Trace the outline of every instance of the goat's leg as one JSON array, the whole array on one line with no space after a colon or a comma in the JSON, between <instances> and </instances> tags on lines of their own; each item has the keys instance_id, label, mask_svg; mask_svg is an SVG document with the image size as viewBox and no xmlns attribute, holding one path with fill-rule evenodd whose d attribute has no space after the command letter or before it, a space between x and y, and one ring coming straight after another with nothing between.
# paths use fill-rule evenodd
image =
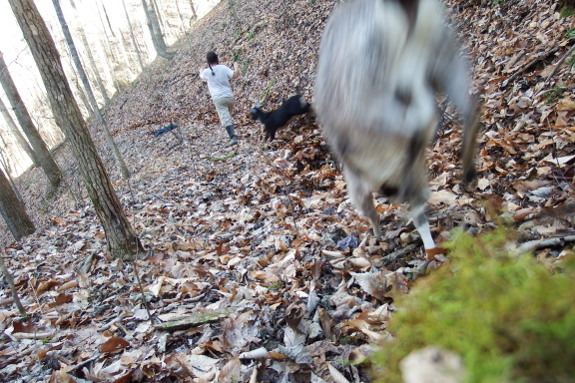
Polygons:
<instances>
[{"instance_id":1,"label":"goat's leg","mask_svg":"<svg viewBox=\"0 0 575 383\"><path fill-rule=\"evenodd\" d=\"M415 226L419 233L424 245L424 248L427 250L435 249L436 245L431 235L429 221L425 215L424 208L424 204L419 204L412 207L412 211L413 221Z\"/></svg>"},{"instance_id":2,"label":"goat's leg","mask_svg":"<svg viewBox=\"0 0 575 383\"><path fill-rule=\"evenodd\" d=\"M380 227L380 219L374 205L372 192L368 186L361 179L355 172L348 167L344 165L344 176L347 183L348 193L353 204L363 215L367 217L372 227L375 236L383 236Z\"/></svg>"}]
</instances>

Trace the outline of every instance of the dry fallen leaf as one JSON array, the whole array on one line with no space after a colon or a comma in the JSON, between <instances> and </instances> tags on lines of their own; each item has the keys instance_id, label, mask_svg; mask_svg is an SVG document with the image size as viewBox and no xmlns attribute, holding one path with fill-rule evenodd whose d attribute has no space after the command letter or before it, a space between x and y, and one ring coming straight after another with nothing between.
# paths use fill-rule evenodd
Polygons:
<instances>
[{"instance_id":1,"label":"dry fallen leaf","mask_svg":"<svg viewBox=\"0 0 575 383\"><path fill-rule=\"evenodd\" d=\"M112 337L100 346L100 351L104 353L112 353L120 351L128 347L130 347L130 342L129 342L122 338Z\"/></svg>"}]
</instances>

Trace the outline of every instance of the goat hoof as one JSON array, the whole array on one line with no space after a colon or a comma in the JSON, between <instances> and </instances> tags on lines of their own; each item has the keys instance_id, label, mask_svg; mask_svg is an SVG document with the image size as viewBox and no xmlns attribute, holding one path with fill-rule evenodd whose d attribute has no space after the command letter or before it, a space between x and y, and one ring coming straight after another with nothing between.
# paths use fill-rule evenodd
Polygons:
<instances>
[{"instance_id":1,"label":"goat hoof","mask_svg":"<svg viewBox=\"0 0 575 383\"><path fill-rule=\"evenodd\" d=\"M426 258L427 260L431 260L435 259L436 255L446 255L447 253L447 249L440 247L436 247L431 249L426 249Z\"/></svg>"}]
</instances>

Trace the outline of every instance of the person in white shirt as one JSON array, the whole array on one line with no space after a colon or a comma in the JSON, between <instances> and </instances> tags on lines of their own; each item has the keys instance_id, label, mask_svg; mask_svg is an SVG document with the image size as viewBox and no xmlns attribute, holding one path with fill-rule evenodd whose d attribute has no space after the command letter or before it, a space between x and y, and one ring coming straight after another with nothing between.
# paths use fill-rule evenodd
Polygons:
<instances>
[{"instance_id":1,"label":"person in white shirt","mask_svg":"<svg viewBox=\"0 0 575 383\"><path fill-rule=\"evenodd\" d=\"M230 81L240 76L240 69L238 63L234 62L234 70L224 65L220 65L216 52L210 51L207 55L208 68L200 68L200 78L208 83L208 87L217 111L221 124L229 134L231 141L230 145L236 145L237 141L234 129L232 115L234 107L234 100L233 93L231 88Z\"/></svg>"}]
</instances>

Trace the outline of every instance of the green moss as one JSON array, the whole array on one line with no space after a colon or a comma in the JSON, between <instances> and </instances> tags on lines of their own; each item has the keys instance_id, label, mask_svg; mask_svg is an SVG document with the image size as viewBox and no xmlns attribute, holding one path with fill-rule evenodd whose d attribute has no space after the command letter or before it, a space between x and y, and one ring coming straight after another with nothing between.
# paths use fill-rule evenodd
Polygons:
<instances>
[{"instance_id":1,"label":"green moss","mask_svg":"<svg viewBox=\"0 0 575 383\"><path fill-rule=\"evenodd\" d=\"M389 330L395 337L394 341L384 345L374 359L376 369L384 368L377 381L389 383L402 381L398 367L399 361L411 352L429 345L436 345L453 351L462 356L468 374L466 383L511 382L573 382L575 375L575 282L573 265L565 265L564 273L551 275L545 267L534 260L532 256L512 256L505 248L507 231L502 230L478 239L458 231L447 246L450 250L450 263L417 282L411 293L396 302L398 312L391 322Z\"/></svg>"},{"instance_id":2,"label":"green moss","mask_svg":"<svg viewBox=\"0 0 575 383\"><path fill-rule=\"evenodd\" d=\"M553 90L546 94L546 104L549 104L558 100L562 95L565 90L565 86L566 85L562 84L553 89Z\"/></svg>"},{"instance_id":3,"label":"green moss","mask_svg":"<svg viewBox=\"0 0 575 383\"><path fill-rule=\"evenodd\" d=\"M225 160L233 157L238 153L234 152L232 152L222 157L212 158L211 160L215 162Z\"/></svg>"},{"instance_id":4,"label":"green moss","mask_svg":"<svg viewBox=\"0 0 575 383\"><path fill-rule=\"evenodd\" d=\"M282 281L276 281L269 286L269 290L272 291L278 291L284 287L285 285L286 284Z\"/></svg>"},{"instance_id":5,"label":"green moss","mask_svg":"<svg viewBox=\"0 0 575 383\"><path fill-rule=\"evenodd\" d=\"M560 17L562 18L566 18L575 14L575 8L572 3L567 5L563 6L560 11Z\"/></svg>"}]
</instances>

